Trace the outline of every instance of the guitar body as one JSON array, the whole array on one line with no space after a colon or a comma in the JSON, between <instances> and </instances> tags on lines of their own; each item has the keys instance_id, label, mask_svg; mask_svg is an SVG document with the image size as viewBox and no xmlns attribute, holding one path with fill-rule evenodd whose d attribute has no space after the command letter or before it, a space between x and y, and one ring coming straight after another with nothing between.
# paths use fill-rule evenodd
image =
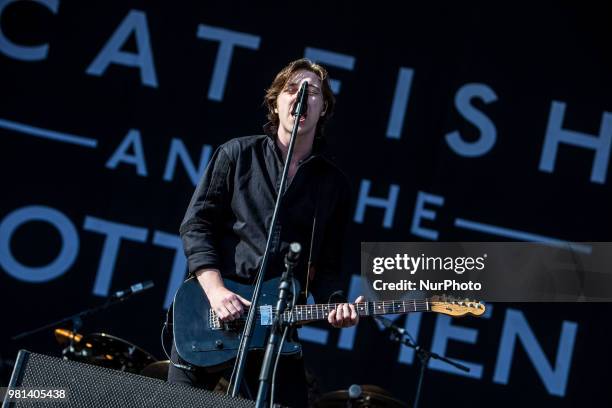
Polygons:
<instances>
[{"instance_id":1,"label":"guitar body","mask_svg":"<svg viewBox=\"0 0 612 408\"><path fill-rule=\"evenodd\" d=\"M180 357L192 365L214 370L228 366L237 355L240 339L244 326L245 313L242 320L227 323L219 322L212 310L206 296L197 279L191 278L183 283L175 295L173 309L173 327L174 339L177 351ZM266 313L262 313L256 317L254 330L249 350L264 350L269 330L268 325L262 325L267 319ZM272 279L262 285L259 309L265 309L267 305L275 308L278 296L279 279ZM247 299L251 299L253 292L253 286L240 284L225 279L225 286L231 291ZM280 353L287 355L301 353L301 345L287 338ZM299 294L299 286L296 281L297 291Z\"/></svg>"}]
</instances>

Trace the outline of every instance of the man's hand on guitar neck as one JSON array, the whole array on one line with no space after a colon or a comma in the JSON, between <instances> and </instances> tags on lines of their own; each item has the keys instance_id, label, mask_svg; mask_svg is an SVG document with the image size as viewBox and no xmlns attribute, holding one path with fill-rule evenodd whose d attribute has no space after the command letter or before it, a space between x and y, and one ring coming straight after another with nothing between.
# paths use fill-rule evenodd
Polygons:
<instances>
[{"instance_id":1,"label":"man's hand on guitar neck","mask_svg":"<svg viewBox=\"0 0 612 408\"><path fill-rule=\"evenodd\" d=\"M250 306L251 302L226 288L221 277L220 271L216 269L203 269L196 272L195 274L209 301L211 307L217 314L221 321L232 321L240 317L245 312L245 306Z\"/></svg>"},{"instance_id":2,"label":"man's hand on guitar neck","mask_svg":"<svg viewBox=\"0 0 612 408\"><path fill-rule=\"evenodd\" d=\"M359 316L355 308L355 304L363 301L366 299L362 296L359 296L353 304L343 303L345 304L338 304L336 308L329 313L328 317L328 321L333 327L340 328L344 328L353 326L357 324L359 320Z\"/></svg>"}]
</instances>

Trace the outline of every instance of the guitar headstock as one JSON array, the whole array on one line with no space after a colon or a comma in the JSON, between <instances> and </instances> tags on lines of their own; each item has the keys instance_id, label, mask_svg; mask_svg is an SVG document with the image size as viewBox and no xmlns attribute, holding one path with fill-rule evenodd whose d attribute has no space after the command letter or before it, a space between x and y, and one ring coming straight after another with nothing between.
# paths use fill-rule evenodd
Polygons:
<instances>
[{"instance_id":1,"label":"guitar headstock","mask_svg":"<svg viewBox=\"0 0 612 408\"><path fill-rule=\"evenodd\" d=\"M468 299L456 299L444 296L440 297L436 296L431 299L430 304L432 311L456 317L463 316L470 314L474 316L481 316L486 311L485 305L481 302Z\"/></svg>"}]
</instances>

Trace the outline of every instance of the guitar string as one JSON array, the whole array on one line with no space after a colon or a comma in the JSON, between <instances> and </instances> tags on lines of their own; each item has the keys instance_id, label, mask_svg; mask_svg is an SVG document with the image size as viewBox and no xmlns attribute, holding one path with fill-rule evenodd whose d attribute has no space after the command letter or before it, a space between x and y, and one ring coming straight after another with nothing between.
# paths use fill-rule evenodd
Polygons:
<instances>
[{"instance_id":1,"label":"guitar string","mask_svg":"<svg viewBox=\"0 0 612 408\"><path fill-rule=\"evenodd\" d=\"M468 307L472 309L482 310L478 306L482 306L480 303L463 301L460 302L474 304L477 306L460 305L457 303L440 301L418 300L408 300L406 301L375 301L351 303L356 306L358 311L363 312L367 310L368 315L370 311L375 315L378 309L383 309L383 314L390 314L394 312L406 312L406 306L415 310L408 310L412 312L426 311L431 309L431 306L444 306L446 305ZM345 303L335 303L332 304L296 305L303 311L288 310L283 313L283 317L289 317L293 319L296 315L308 315L311 317L320 313L326 316L325 312L330 312L336 309L338 305L342 305ZM244 316L226 323L237 322L245 320ZM276 308L272 306L271 311L274 316L277 316ZM261 306L259 311L257 311L257 315L262 317ZM216 318L216 311L213 316ZM245 310L249 309L248 305Z\"/></svg>"},{"instance_id":2,"label":"guitar string","mask_svg":"<svg viewBox=\"0 0 612 408\"><path fill-rule=\"evenodd\" d=\"M461 301L461 303L467 303L464 305L460 305L458 301L456 302L431 301L421 300L408 300L406 301L375 301L352 303L349 304L363 309L362 305L368 308L380 308L414 306L418 305L427 307L427 305L450 305L471 307L474 308L475 306L466 305L468 303L478 306L483 304L470 301ZM323 309L336 309L338 305L343 305L346 303L331 303L329 304L296 305L295 308L316 310ZM277 310L274 306L269 309L275 314ZM247 312L250 307L248 306L244 308ZM261 314L261 308L267 306L260 306L260 311L257 312ZM288 313L289 311L284 312Z\"/></svg>"},{"instance_id":3,"label":"guitar string","mask_svg":"<svg viewBox=\"0 0 612 408\"><path fill-rule=\"evenodd\" d=\"M407 300L405 301L370 301L366 302L350 303L350 305L360 306L362 305L366 305L366 307L380 307L397 306L397 304L406 305L455 305L464 306L458 303L469 303L477 305L481 303L470 301L462 301L450 302L440 301L418 300ZM328 304L295 305L296 308L307 308L314 309L331 308L335 309L339 305L343 305L346 303L332 303ZM277 310L274 306L269 309L274 312ZM245 306L245 311L249 310L250 306ZM267 306L260 306L260 309Z\"/></svg>"}]
</instances>

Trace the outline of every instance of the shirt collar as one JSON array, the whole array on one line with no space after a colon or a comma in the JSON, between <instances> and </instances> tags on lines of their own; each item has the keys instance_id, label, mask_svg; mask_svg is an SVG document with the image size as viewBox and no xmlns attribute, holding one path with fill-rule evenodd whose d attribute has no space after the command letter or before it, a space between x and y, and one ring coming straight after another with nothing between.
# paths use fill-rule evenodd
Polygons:
<instances>
[{"instance_id":1,"label":"shirt collar","mask_svg":"<svg viewBox=\"0 0 612 408\"><path fill-rule=\"evenodd\" d=\"M326 144L324 139L317 135L313 143L313 147L311 155L316 156L323 154L325 149ZM277 126L270 122L266 122L263 126L264 133L273 141L275 141L277 134Z\"/></svg>"}]
</instances>

